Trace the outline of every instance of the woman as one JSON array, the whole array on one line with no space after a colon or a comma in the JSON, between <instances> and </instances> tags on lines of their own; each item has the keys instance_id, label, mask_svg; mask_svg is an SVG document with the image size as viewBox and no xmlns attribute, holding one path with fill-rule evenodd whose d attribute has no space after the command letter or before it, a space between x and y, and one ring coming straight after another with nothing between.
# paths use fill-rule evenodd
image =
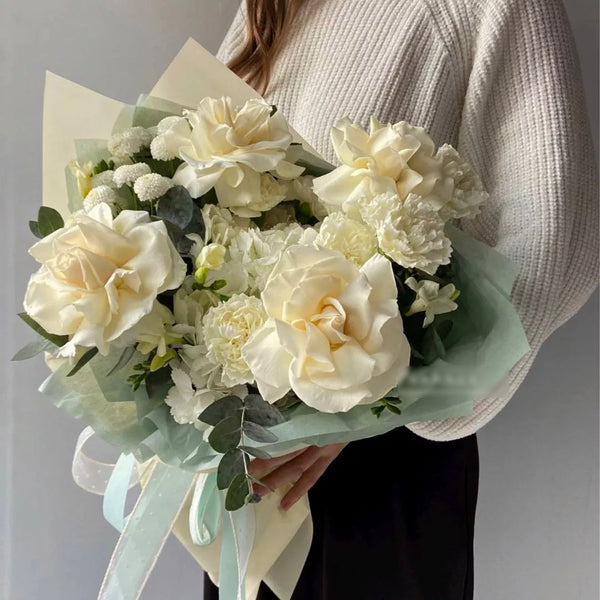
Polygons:
<instances>
[{"instance_id":1,"label":"woman","mask_svg":"<svg viewBox=\"0 0 600 600\"><path fill-rule=\"evenodd\" d=\"M504 386L493 395L479 399L470 417L411 424L376 438L304 451L269 461L254 461L253 469L274 468L264 481L274 488L296 482L282 502L284 510L308 490L315 529L311 550L292 600L460 600L473 598L473 530L478 482L477 431L503 407L519 386L544 340L580 308L595 288L597 268L597 175L575 47L561 0L248 0L239 9L217 56L253 84L328 161L337 162L329 139L330 126L343 115L366 126L372 113L383 122L407 121L426 128L437 144L450 143L476 168L491 196L478 218L461 226L517 262L521 268L512 296L527 333L531 350L513 369ZM205 600L217 598L216 588L205 578ZM259 600L276 598L263 583Z\"/></svg>"}]
</instances>

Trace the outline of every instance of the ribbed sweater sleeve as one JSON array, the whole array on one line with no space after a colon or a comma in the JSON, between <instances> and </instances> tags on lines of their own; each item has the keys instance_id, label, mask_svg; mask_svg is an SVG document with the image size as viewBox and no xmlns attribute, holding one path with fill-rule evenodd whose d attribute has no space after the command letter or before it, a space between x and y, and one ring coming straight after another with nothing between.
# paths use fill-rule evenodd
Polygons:
<instances>
[{"instance_id":1,"label":"ribbed sweater sleeve","mask_svg":"<svg viewBox=\"0 0 600 600\"><path fill-rule=\"evenodd\" d=\"M573 37L562 2L558 0L479 0L471 18L461 2L448 2L433 13L458 71L467 68L466 89L458 140L458 150L477 170L491 196L481 216L474 220L461 222L462 228L514 260L520 267L511 298L523 323L532 350L512 369L501 391L476 401L473 414L466 417L409 424L409 429L423 437L441 441L464 437L481 428L503 408L523 380L543 341L582 306L596 287L598 279L598 174L585 105L580 69ZM453 37L453 33L471 28L473 37Z\"/></svg>"}]
</instances>

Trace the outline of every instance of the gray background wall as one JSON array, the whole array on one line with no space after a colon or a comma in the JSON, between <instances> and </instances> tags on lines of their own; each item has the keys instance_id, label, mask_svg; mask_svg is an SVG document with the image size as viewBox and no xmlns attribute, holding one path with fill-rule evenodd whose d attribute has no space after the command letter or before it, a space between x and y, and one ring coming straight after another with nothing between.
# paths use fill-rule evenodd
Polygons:
<instances>
[{"instance_id":1,"label":"gray background wall","mask_svg":"<svg viewBox=\"0 0 600 600\"><path fill-rule=\"evenodd\" d=\"M46 374L41 360L13 365L6 362L29 333L13 316L19 309L26 283L34 264L25 253L32 240L26 227L41 199L41 116L44 70L48 69L111 96L132 102L140 91L148 90L189 35L215 52L235 11L238 1L178 0L80 2L73 0L2 0L0 7L1 121L2 245L0 381L0 596L5 600L85 600L95 598L117 535L101 516L101 499L81 491L70 479L70 461L80 424L57 410L35 390ZM480 432L481 478L476 529L476 598L482 600L591 600L598 597L598 297L597 292L581 312L547 341L525 383L503 412ZM147 600L167 598L201 598L202 573L175 540L169 542L142 597ZM598 10L595 0L567 0L567 9L578 43L594 133L598 130L597 26Z\"/></svg>"}]
</instances>

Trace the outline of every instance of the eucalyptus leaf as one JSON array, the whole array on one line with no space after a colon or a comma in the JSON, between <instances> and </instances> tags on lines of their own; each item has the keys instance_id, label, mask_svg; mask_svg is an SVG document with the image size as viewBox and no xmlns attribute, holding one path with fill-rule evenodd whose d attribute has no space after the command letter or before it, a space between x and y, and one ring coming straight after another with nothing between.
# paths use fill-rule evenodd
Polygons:
<instances>
[{"instance_id":1,"label":"eucalyptus leaf","mask_svg":"<svg viewBox=\"0 0 600 600\"><path fill-rule=\"evenodd\" d=\"M174 224L183 230L190 224L194 211L194 203L188 191L182 186L176 186L167 191L167 193L159 199L157 204L156 213L161 218Z\"/></svg>"},{"instance_id":2,"label":"eucalyptus leaf","mask_svg":"<svg viewBox=\"0 0 600 600\"><path fill-rule=\"evenodd\" d=\"M127 346L123 351L118 361L110 370L106 375L106 378L110 376L115 372L126 366L136 351L135 346Z\"/></svg>"},{"instance_id":3,"label":"eucalyptus leaf","mask_svg":"<svg viewBox=\"0 0 600 600\"><path fill-rule=\"evenodd\" d=\"M40 234L44 237L61 228L64 227L64 222L62 217L56 209L46 206L41 206L38 213L38 227Z\"/></svg>"},{"instance_id":4,"label":"eucalyptus leaf","mask_svg":"<svg viewBox=\"0 0 600 600\"><path fill-rule=\"evenodd\" d=\"M235 448L226 452L219 463L217 471L217 486L220 490L228 488L236 476L241 474L245 474L245 460L244 453L239 448Z\"/></svg>"},{"instance_id":5,"label":"eucalyptus leaf","mask_svg":"<svg viewBox=\"0 0 600 600\"><path fill-rule=\"evenodd\" d=\"M30 220L29 223L29 228L32 234L36 237L40 239L42 239L44 236L41 234L38 223L37 221Z\"/></svg>"},{"instance_id":6,"label":"eucalyptus leaf","mask_svg":"<svg viewBox=\"0 0 600 600\"><path fill-rule=\"evenodd\" d=\"M243 507L246 503L246 498L251 495L245 474L238 474L232 481L227 491L225 501L225 508L229 511L234 511Z\"/></svg>"},{"instance_id":7,"label":"eucalyptus leaf","mask_svg":"<svg viewBox=\"0 0 600 600\"><path fill-rule=\"evenodd\" d=\"M215 426L228 417L233 416L241 412L243 405L242 400L236 396L232 395L229 395L216 400L207 407L199 416L199 420L210 425L214 425Z\"/></svg>"},{"instance_id":8,"label":"eucalyptus leaf","mask_svg":"<svg viewBox=\"0 0 600 600\"><path fill-rule=\"evenodd\" d=\"M19 361L31 358L44 351L50 351L56 348L56 345L50 341L44 338L39 339L29 343L22 348L13 356L12 361Z\"/></svg>"},{"instance_id":9,"label":"eucalyptus leaf","mask_svg":"<svg viewBox=\"0 0 600 600\"><path fill-rule=\"evenodd\" d=\"M95 356L98 354L98 349L94 347L86 351L77 362L76 364L66 376L69 377L73 376Z\"/></svg>"},{"instance_id":10,"label":"eucalyptus leaf","mask_svg":"<svg viewBox=\"0 0 600 600\"><path fill-rule=\"evenodd\" d=\"M271 426L283 423L285 419L278 409L264 400L259 394L249 394L244 399L245 413L245 420L264 426Z\"/></svg>"},{"instance_id":11,"label":"eucalyptus leaf","mask_svg":"<svg viewBox=\"0 0 600 600\"><path fill-rule=\"evenodd\" d=\"M273 457L265 451L261 449L245 445L242 445L238 448L254 457L260 459L268 459Z\"/></svg>"},{"instance_id":12,"label":"eucalyptus leaf","mask_svg":"<svg viewBox=\"0 0 600 600\"><path fill-rule=\"evenodd\" d=\"M278 437L270 431L259 425L255 423L248 421L244 421L243 426L243 430L245 435L256 441L260 442L269 443L277 441Z\"/></svg>"},{"instance_id":13,"label":"eucalyptus leaf","mask_svg":"<svg viewBox=\"0 0 600 600\"><path fill-rule=\"evenodd\" d=\"M209 435L209 444L216 452L224 453L238 446L241 438L241 412L239 415L226 418L215 426Z\"/></svg>"},{"instance_id":14,"label":"eucalyptus leaf","mask_svg":"<svg viewBox=\"0 0 600 600\"><path fill-rule=\"evenodd\" d=\"M61 347L68 342L68 336L64 335L58 335L49 333L40 325L32 318L25 312L22 312L17 315L35 331L44 338L50 341L58 347Z\"/></svg>"}]
</instances>

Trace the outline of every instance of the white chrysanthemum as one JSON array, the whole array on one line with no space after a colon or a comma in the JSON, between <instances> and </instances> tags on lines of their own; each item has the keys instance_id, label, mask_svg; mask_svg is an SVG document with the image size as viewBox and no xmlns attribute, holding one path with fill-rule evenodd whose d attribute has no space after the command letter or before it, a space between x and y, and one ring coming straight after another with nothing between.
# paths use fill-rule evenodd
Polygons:
<instances>
[{"instance_id":1,"label":"white chrysanthemum","mask_svg":"<svg viewBox=\"0 0 600 600\"><path fill-rule=\"evenodd\" d=\"M445 220L456 218L471 218L480 213L480 205L488 199L489 195L484 189L480 178L468 163L462 159L456 150L450 144L445 144L439 148L437 155L442 159L444 177L451 180L453 184L453 192L450 199L440 209L440 215Z\"/></svg>"},{"instance_id":2,"label":"white chrysanthemum","mask_svg":"<svg viewBox=\"0 0 600 600\"><path fill-rule=\"evenodd\" d=\"M229 386L253 382L254 377L242 356L242 348L252 333L264 324L267 317L261 300L255 297L240 294L233 296L225 302L213 308L209 309L203 319L203 329L204 339L208 349L207 358L217 364L222 366L221 378L224 385Z\"/></svg>"},{"instance_id":3,"label":"white chrysanthemum","mask_svg":"<svg viewBox=\"0 0 600 600\"><path fill-rule=\"evenodd\" d=\"M92 176L90 184L92 189L93 188L103 185L114 188L115 186L113 179L114 170L106 170Z\"/></svg>"},{"instance_id":4,"label":"white chrysanthemum","mask_svg":"<svg viewBox=\"0 0 600 600\"><path fill-rule=\"evenodd\" d=\"M176 116L170 116L161 120L156 127L156 136L152 141L150 147L152 157L158 160L170 160L179 157L179 149L189 143L190 127L187 118Z\"/></svg>"},{"instance_id":5,"label":"white chrysanthemum","mask_svg":"<svg viewBox=\"0 0 600 600\"><path fill-rule=\"evenodd\" d=\"M328 215L321 224L315 243L320 246L341 252L346 258L360 267L372 256L378 251L378 241L373 228L366 224L351 218L340 211Z\"/></svg>"},{"instance_id":6,"label":"white chrysanthemum","mask_svg":"<svg viewBox=\"0 0 600 600\"><path fill-rule=\"evenodd\" d=\"M157 199L163 196L170 189L175 186L171 179L155 173L150 173L137 178L134 184L134 190L141 201L149 201Z\"/></svg>"},{"instance_id":7,"label":"white chrysanthemum","mask_svg":"<svg viewBox=\"0 0 600 600\"><path fill-rule=\"evenodd\" d=\"M108 149L111 154L117 157L128 157L138 152L145 147L149 147L152 140L152 132L140 126L137 126L128 128L121 132L112 135L107 144Z\"/></svg>"},{"instance_id":8,"label":"white chrysanthemum","mask_svg":"<svg viewBox=\"0 0 600 600\"><path fill-rule=\"evenodd\" d=\"M113 178L114 184L120 187L124 185L131 185L138 179L143 176L151 173L151 168L145 163L137 163L129 165L123 165L117 168L114 172Z\"/></svg>"},{"instance_id":9,"label":"white chrysanthemum","mask_svg":"<svg viewBox=\"0 0 600 600\"><path fill-rule=\"evenodd\" d=\"M296 244L309 245L315 241L316 231L312 228L304 228L297 223L292 224L263 231L256 229L242 230L234 237L229 246L230 260L227 264L241 264L247 272L248 278L248 288L251 293L261 293L272 270L284 251L289 247ZM221 278L218 272L214 272L214 277Z\"/></svg>"},{"instance_id":10,"label":"white chrysanthemum","mask_svg":"<svg viewBox=\"0 0 600 600\"><path fill-rule=\"evenodd\" d=\"M421 269L429 274L434 274L439 266L449 263L452 250L450 240L444 233L444 223L436 209L418 196L410 194L403 203L394 192L376 195L372 200L364 199L359 203L362 217L376 232L381 251L401 266Z\"/></svg>"},{"instance_id":11,"label":"white chrysanthemum","mask_svg":"<svg viewBox=\"0 0 600 600\"><path fill-rule=\"evenodd\" d=\"M286 200L298 200L302 203L306 203L309 207L313 216L321 221L328 213L328 209L313 191L313 176L305 175L287 182L287 189Z\"/></svg>"},{"instance_id":12,"label":"white chrysanthemum","mask_svg":"<svg viewBox=\"0 0 600 600\"><path fill-rule=\"evenodd\" d=\"M417 281L413 276L405 280L405 284L411 289L416 292L416 297L410 308L406 315L409 316L417 312L425 312L425 318L423 323L423 327L428 326L433 321L436 314L444 314L456 310L459 306L453 301L458 297L459 293L453 284L447 284L440 289L439 283L429 280L425 280Z\"/></svg>"},{"instance_id":13,"label":"white chrysanthemum","mask_svg":"<svg viewBox=\"0 0 600 600\"><path fill-rule=\"evenodd\" d=\"M83 207L85 212L90 212L96 205L104 203L112 206L117 201L118 197L117 193L113 188L106 185L100 185L91 189L83 200Z\"/></svg>"},{"instance_id":14,"label":"white chrysanthemum","mask_svg":"<svg viewBox=\"0 0 600 600\"><path fill-rule=\"evenodd\" d=\"M228 246L231 240L241 231L255 226L248 218L241 217L234 215L227 209L211 204L206 204L201 210L206 230L206 242L210 241Z\"/></svg>"}]
</instances>

